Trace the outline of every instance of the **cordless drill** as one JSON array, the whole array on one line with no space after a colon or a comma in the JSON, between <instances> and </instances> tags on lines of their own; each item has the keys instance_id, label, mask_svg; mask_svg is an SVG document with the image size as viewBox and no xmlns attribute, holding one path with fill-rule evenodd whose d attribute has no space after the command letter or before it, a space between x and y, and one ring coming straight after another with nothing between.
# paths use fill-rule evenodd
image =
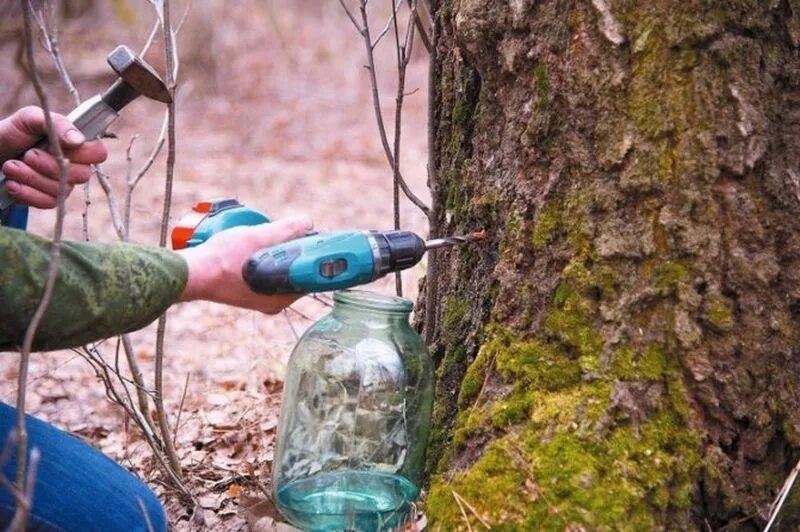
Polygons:
<instances>
[{"instance_id":1,"label":"cordless drill","mask_svg":"<svg viewBox=\"0 0 800 532\"><path fill-rule=\"evenodd\" d=\"M484 239L482 232L425 241L413 232L401 230L379 231L348 230L328 233L313 233L301 238L259 250L243 265L243 279L254 292L267 295L323 292L348 288L371 282L393 272L398 272L416 265L428 250L458 245ZM194 213L184 217L173 231L173 248L178 249L200 244L215 233L236 225L252 225L269 221L266 216L240 204L236 200L226 199L196 204Z\"/></svg>"}]
</instances>

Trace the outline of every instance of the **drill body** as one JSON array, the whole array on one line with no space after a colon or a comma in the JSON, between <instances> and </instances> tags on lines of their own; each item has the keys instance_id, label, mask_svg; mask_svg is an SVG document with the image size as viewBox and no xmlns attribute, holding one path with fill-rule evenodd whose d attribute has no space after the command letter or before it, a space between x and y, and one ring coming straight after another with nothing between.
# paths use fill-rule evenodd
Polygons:
<instances>
[{"instance_id":1,"label":"drill body","mask_svg":"<svg viewBox=\"0 0 800 532\"><path fill-rule=\"evenodd\" d=\"M408 231L374 231L352 230L320 234L315 234L261 250L253 255L243 267L243 277L253 291L267 295L322 292L347 288L371 282L389 273L404 270L418 263L425 252L425 242L417 235Z\"/></svg>"}]
</instances>

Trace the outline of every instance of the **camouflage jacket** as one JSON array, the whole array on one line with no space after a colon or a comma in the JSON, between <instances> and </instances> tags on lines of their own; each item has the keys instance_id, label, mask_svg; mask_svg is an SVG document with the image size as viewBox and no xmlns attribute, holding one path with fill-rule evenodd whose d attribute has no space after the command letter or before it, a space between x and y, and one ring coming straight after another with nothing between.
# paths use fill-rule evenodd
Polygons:
<instances>
[{"instance_id":1,"label":"camouflage jacket","mask_svg":"<svg viewBox=\"0 0 800 532\"><path fill-rule=\"evenodd\" d=\"M184 288L188 273L186 262L178 254L164 249L127 244L78 243L65 241L62 245L60 269L51 302L35 336L34 349L39 351L72 347L141 328L154 320L178 299ZM23 231L0 227L0 351L20 349L27 327L41 299L47 278L51 241Z\"/></svg>"}]
</instances>

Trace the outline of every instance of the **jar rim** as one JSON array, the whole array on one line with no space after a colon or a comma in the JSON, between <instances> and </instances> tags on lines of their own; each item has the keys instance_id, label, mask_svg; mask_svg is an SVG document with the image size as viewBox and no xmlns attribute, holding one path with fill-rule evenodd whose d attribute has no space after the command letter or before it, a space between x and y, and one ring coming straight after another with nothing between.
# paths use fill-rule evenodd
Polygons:
<instances>
[{"instance_id":1,"label":"jar rim","mask_svg":"<svg viewBox=\"0 0 800 532\"><path fill-rule=\"evenodd\" d=\"M365 290L341 290L334 293L334 302L365 309L381 311L409 313L413 308L413 302L408 299L400 297L387 295Z\"/></svg>"}]
</instances>

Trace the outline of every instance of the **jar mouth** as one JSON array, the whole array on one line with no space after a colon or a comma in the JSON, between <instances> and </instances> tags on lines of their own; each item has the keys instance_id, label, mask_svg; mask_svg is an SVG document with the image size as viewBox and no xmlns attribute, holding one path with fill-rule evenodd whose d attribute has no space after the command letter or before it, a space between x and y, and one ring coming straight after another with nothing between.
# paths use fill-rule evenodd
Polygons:
<instances>
[{"instance_id":1,"label":"jar mouth","mask_svg":"<svg viewBox=\"0 0 800 532\"><path fill-rule=\"evenodd\" d=\"M413 308L413 303L411 300L399 297L386 295L374 292L363 290L342 290L334 292L334 301L349 306L372 310L388 312L410 313Z\"/></svg>"}]
</instances>

